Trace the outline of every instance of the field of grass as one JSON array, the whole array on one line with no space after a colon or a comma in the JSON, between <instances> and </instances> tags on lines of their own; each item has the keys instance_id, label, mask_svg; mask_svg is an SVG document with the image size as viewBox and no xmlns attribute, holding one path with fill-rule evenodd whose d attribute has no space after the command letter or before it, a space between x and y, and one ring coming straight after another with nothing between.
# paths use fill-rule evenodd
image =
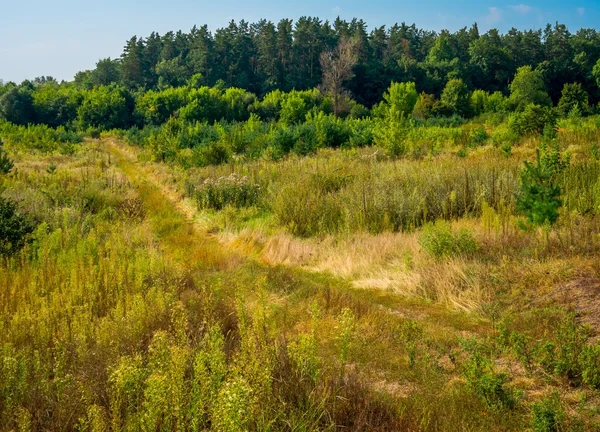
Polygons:
<instances>
[{"instance_id":1,"label":"field of grass","mask_svg":"<svg viewBox=\"0 0 600 432\"><path fill-rule=\"evenodd\" d=\"M430 135L412 139L435 150L391 160L374 148L322 149L311 155L241 160L201 168L154 162L152 149L130 146L116 133L42 152L38 146L28 147L18 140L5 143L15 168L0 177L0 195L14 202L35 228L26 247L0 261L0 430L78 430L83 431L136 430L299 431L335 430L426 431L475 430L590 431L600 429L600 161L598 122L592 118L561 123L556 141L561 152L569 154L569 165L556 175L562 202L557 223L537 226L527 222L517 209L524 160L534 161L541 138L524 138L508 149L490 141L473 147L454 140L434 145ZM490 137L502 130L489 128Z\"/></svg>"}]
</instances>

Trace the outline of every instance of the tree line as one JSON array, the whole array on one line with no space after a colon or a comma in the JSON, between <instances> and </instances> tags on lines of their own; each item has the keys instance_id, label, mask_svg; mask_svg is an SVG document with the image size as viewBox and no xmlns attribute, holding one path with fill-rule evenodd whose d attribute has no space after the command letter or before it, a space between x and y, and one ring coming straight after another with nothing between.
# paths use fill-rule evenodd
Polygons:
<instances>
[{"instance_id":1,"label":"tree line","mask_svg":"<svg viewBox=\"0 0 600 432\"><path fill-rule=\"evenodd\" d=\"M581 29L572 34L564 24L547 25L544 29L520 31L514 28L503 34L494 28L481 35L476 23L452 33L446 30L438 33L421 29L405 23L379 27L368 31L366 22L358 19L348 21L338 18L332 23L313 17L302 17L296 21L285 19L276 24L265 20L254 23L232 21L228 26L211 33L206 25L192 28L190 32L168 32L162 36L155 32L147 37L132 37L126 44L120 58L99 60L94 70L79 72L74 82L83 89L116 83L131 89L156 89L181 86L196 74L202 85L213 86L222 81L226 87L239 87L261 96L275 89L284 91L309 89L320 86L323 74L320 57L323 52L334 49L342 39L353 39L357 45L358 59L347 87L356 101L369 107L376 103L392 81L414 81L419 90L439 96L448 79L461 79L472 89L507 92L508 85L519 67L529 65L541 71L552 100L557 103L564 83L580 82L596 103L600 98L592 70L600 58L600 36L595 29Z\"/></svg>"},{"instance_id":2,"label":"tree line","mask_svg":"<svg viewBox=\"0 0 600 432\"><path fill-rule=\"evenodd\" d=\"M573 34L563 24L547 25L544 30L511 30L501 35L495 28L481 35L476 24L453 33L445 30L438 33L403 24L376 28L369 32L363 20L344 21L338 18L332 23L304 16L295 22L286 18L277 24L264 20L251 24L241 20L211 33L206 26L193 28L189 33L169 32L162 36L155 32L146 38L133 37L128 41L120 58L99 60L95 69L78 73L73 81L58 83L50 76L20 83L0 83L0 117L16 124L42 123L52 127L75 125L80 128L98 127L104 129L161 124L176 112L191 120L216 121L220 120L243 121L254 111L262 118L274 117L264 110L282 109L293 117L315 106L313 89L317 88L331 100L323 109L338 115L368 116L370 108L377 115L377 108L393 82L412 82L419 95L414 115L419 118L453 116L468 117L490 111L523 110L524 104L513 94L537 89L526 101L542 106L559 104L566 90L569 101L578 100L577 106L583 109L600 101L600 35L595 29L581 29ZM511 94L511 105L503 103ZM295 96L283 98L282 93Z\"/></svg>"}]
</instances>

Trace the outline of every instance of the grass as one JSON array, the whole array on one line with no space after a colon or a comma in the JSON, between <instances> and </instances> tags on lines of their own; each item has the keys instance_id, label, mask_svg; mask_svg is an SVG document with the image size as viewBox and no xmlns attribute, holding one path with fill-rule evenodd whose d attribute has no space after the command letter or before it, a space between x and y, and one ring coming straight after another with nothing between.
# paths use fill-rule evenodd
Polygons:
<instances>
[{"instance_id":1,"label":"grass","mask_svg":"<svg viewBox=\"0 0 600 432\"><path fill-rule=\"evenodd\" d=\"M14 257L1 259L0 281L0 430L322 430L550 430L557 425L566 430L594 430L598 419L597 307L589 293L599 289L600 269L596 264L600 234L593 193L581 204L566 204L554 229L522 229L513 204L522 160L534 156L535 139L514 147L509 158L489 144L470 149L464 158L456 158L453 150L416 160L379 160L373 149L324 151L308 156L189 169L150 162L144 152L110 139L80 143L71 154L31 152L8 146L17 170L2 179L2 196L13 200L38 226L30 244ZM256 202L237 211L230 206L199 209L192 192L207 179L227 178L234 172L259 188ZM572 198L594 183L595 169L588 139L596 132L567 124L558 139L572 151L572 165L561 181ZM316 197L311 215L304 200L308 195Z\"/></svg>"}]
</instances>

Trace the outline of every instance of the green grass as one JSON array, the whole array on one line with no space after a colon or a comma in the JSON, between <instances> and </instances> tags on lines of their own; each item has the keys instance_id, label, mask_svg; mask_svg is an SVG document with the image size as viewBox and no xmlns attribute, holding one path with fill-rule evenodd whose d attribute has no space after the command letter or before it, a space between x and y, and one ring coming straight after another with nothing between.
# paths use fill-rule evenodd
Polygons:
<instances>
[{"instance_id":1,"label":"green grass","mask_svg":"<svg viewBox=\"0 0 600 432\"><path fill-rule=\"evenodd\" d=\"M553 229L521 229L513 203L523 159L534 156L535 139L514 147L509 159L490 143L471 147L464 159L446 151L417 160L378 159L373 149L322 151L314 155L190 169L149 162L142 151L117 143L85 141L71 153L28 151L7 145L17 170L1 178L1 194L30 216L37 227L28 245L0 265L0 430L338 430L549 430L558 424L565 430L593 430L598 427L597 327L582 325L597 312L581 287L595 290L600 273L596 262L600 231L594 194L582 194L598 180L587 129L566 124L557 139L572 150L571 164L560 181L568 198ZM259 186L256 201L235 210L237 182L219 196L225 205L194 208L193 191L207 179L227 178L232 172ZM275 262L276 251L286 258ZM384 280L389 285L365 284Z\"/></svg>"}]
</instances>

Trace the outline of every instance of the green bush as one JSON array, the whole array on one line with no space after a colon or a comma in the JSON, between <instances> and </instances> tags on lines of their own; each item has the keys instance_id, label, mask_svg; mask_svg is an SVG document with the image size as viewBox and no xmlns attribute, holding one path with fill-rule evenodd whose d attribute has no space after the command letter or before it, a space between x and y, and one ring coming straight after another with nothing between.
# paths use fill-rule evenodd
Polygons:
<instances>
[{"instance_id":1,"label":"green bush","mask_svg":"<svg viewBox=\"0 0 600 432\"><path fill-rule=\"evenodd\" d=\"M34 229L32 222L25 216L19 212L14 203L4 198L0 197L0 256L8 256L12 255L25 246Z\"/></svg>"},{"instance_id":2,"label":"green bush","mask_svg":"<svg viewBox=\"0 0 600 432\"><path fill-rule=\"evenodd\" d=\"M587 385L595 389L600 389L600 344L596 344L594 345L587 345L582 348L581 354L579 360L581 370L582 382Z\"/></svg>"},{"instance_id":3,"label":"green bush","mask_svg":"<svg viewBox=\"0 0 600 432\"><path fill-rule=\"evenodd\" d=\"M529 104L524 107L523 111L516 112L510 115L508 121L509 130L519 136L540 135L547 126L555 127L557 120L555 111L550 107L532 104Z\"/></svg>"},{"instance_id":4,"label":"green bush","mask_svg":"<svg viewBox=\"0 0 600 432\"><path fill-rule=\"evenodd\" d=\"M557 175L566 168L569 159L563 156L559 150L556 141L552 141L552 148L548 148L547 144L543 142L537 153L537 160L535 165L526 161L521 177L520 191L517 200L517 209L528 218L529 222L539 226L548 223L552 224L557 220L562 202L560 198L561 192L558 182Z\"/></svg>"},{"instance_id":5,"label":"green bush","mask_svg":"<svg viewBox=\"0 0 600 432\"><path fill-rule=\"evenodd\" d=\"M471 255L477 251L479 247L472 233L465 229L455 232L449 223L444 221L436 221L435 224L429 224L425 225L419 238L419 243L429 254L438 259L452 256Z\"/></svg>"},{"instance_id":6,"label":"green bush","mask_svg":"<svg viewBox=\"0 0 600 432\"><path fill-rule=\"evenodd\" d=\"M560 398L557 392L553 392L542 400L533 404L532 411L532 429L536 432L558 432L563 430L563 422L565 414L560 402Z\"/></svg>"},{"instance_id":7,"label":"green bush","mask_svg":"<svg viewBox=\"0 0 600 432\"><path fill-rule=\"evenodd\" d=\"M220 142L217 142L195 148L194 151L194 165L201 167L203 166L218 165L225 163L229 160L230 156L228 149Z\"/></svg>"},{"instance_id":8,"label":"green bush","mask_svg":"<svg viewBox=\"0 0 600 432\"><path fill-rule=\"evenodd\" d=\"M481 146L485 144L489 138L489 135L486 130L483 126L481 126L471 133L470 144L470 146L474 147Z\"/></svg>"},{"instance_id":9,"label":"green bush","mask_svg":"<svg viewBox=\"0 0 600 432\"><path fill-rule=\"evenodd\" d=\"M505 386L508 377L502 373L497 373L494 369L492 361L483 353L475 341L465 341L465 347L471 356L464 365L462 373L466 381L467 388L474 394L479 397L488 408L496 409L515 408L517 400L513 391Z\"/></svg>"},{"instance_id":10,"label":"green bush","mask_svg":"<svg viewBox=\"0 0 600 432\"><path fill-rule=\"evenodd\" d=\"M8 156L6 152L3 148L3 143L1 139L0 142L0 174L4 174L5 175L9 173L11 171L14 166L13 162Z\"/></svg>"},{"instance_id":11,"label":"green bush","mask_svg":"<svg viewBox=\"0 0 600 432\"><path fill-rule=\"evenodd\" d=\"M256 184L251 183L248 178L234 173L226 177L221 177L214 179L210 178L205 180L193 193L200 209L209 209L220 210L227 206L232 206L237 208L248 207L258 204L260 197L260 186Z\"/></svg>"}]
</instances>

